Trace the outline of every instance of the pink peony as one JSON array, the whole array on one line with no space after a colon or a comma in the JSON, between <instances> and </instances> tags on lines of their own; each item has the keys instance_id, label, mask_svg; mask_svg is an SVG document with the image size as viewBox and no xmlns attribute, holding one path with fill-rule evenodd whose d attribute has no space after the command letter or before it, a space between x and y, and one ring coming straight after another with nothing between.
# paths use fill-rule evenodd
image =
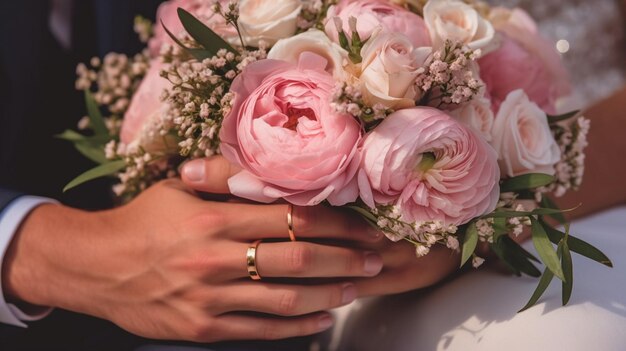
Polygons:
<instances>
[{"instance_id":1,"label":"pink peony","mask_svg":"<svg viewBox=\"0 0 626 351\"><path fill-rule=\"evenodd\" d=\"M303 52L297 65L283 61L269 59L251 63L234 81L231 90L235 95L231 112L225 117L220 134L222 154L230 161L242 167L243 171L228 180L232 194L260 202L271 202L282 197L295 205L308 206L327 200L333 205L342 205L356 200L358 192L355 176L359 162L358 145L361 139L360 125L349 115L337 113L330 105L335 85L332 75L325 71L327 60L311 52Z\"/></svg>"},{"instance_id":2,"label":"pink peony","mask_svg":"<svg viewBox=\"0 0 626 351\"><path fill-rule=\"evenodd\" d=\"M214 1L190 0L170 0L161 4L157 11L156 21L154 29L154 36L150 40L148 44L151 56L156 57L160 51L163 44L166 43L173 44L173 42L164 29L161 21L173 35L179 35L185 31L183 26L178 16L177 9L182 8L189 12L201 20L214 31L225 39L232 43L238 43L236 39L237 35L236 31L232 26L227 24L222 16L214 13L213 8ZM217 0L225 9L230 0Z\"/></svg>"},{"instance_id":3,"label":"pink peony","mask_svg":"<svg viewBox=\"0 0 626 351\"><path fill-rule=\"evenodd\" d=\"M535 24L527 13L519 9L512 10L496 9L495 13L494 25L502 38L502 44L499 49L486 55L479 61L481 73L481 77L486 84L487 90L493 102L494 112L498 111L500 105L513 90L523 89L529 98L549 114L556 114L556 100L571 93L571 88L568 75L553 44L539 35Z\"/></svg>"},{"instance_id":4,"label":"pink peony","mask_svg":"<svg viewBox=\"0 0 626 351\"><path fill-rule=\"evenodd\" d=\"M500 175L496 153L492 147L474 132L439 110L426 107L415 107L395 112L389 116L365 138L362 148L362 161L358 176L359 187L362 200L369 206L373 207L378 204L399 206L403 220L412 222L433 221L440 221L447 225L461 225L476 217L494 211L499 197L499 183Z\"/></svg>"},{"instance_id":5,"label":"pink peony","mask_svg":"<svg viewBox=\"0 0 626 351\"><path fill-rule=\"evenodd\" d=\"M150 123L160 117L160 114L163 108L163 104L160 98L164 90L171 87L171 83L166 79L160 76L160 72L164 65L155 59L150 64L150 68L133 97L127 111L124 115L120 138L123 143L128 144L141 138L142 131L148 123Z\"/></svg>"},{"instance_id":6,"label":"pink peony","mask_svg":"<svg viewBox=\"0 0 626 351\"><path fill-rule=\"evenodd\" d=\"M342 21L344 30L349 36L350 31L349 24L349 18L354 16L357 20L357 30L360 36L364 40L369 38L378 27L382 27L383 30L389 32L398 32L407 36L414 47L421 47L430 46L430 36L423 19L416 14L402 7L393 4L385 0L365 0L361 1L347 0L340 0L337 5L332 6L328 12L327 21L325 25L325 31L333 41L338 42L338 33L333 18L338 16Z\"/></svg>"}]
</instances>

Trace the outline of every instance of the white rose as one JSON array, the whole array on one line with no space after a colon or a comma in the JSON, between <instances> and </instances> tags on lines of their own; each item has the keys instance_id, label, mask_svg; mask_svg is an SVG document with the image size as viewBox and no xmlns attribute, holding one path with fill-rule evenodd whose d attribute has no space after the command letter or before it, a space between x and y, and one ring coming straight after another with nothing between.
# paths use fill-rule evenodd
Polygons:
<instances>
[{"instance_id":1,"label":"white rose","mask_svg":"<svg viewBox=\"0 0 626 351\"><path fill-rule=\"evenodd\" d=\"M381 104L387 108L398 109L410 107L415 105L415 101L418 96L418 91L415 85L415 79L419 74L419 70L423 65L431 51L429 47L414 48L410 40L405 36L399 33L390 33L380 32L372 36L361 50L362 59L360 80L361 90L365 100L369 105Z\"/></svg>"},{"instance_id":2,"label":"white rose","mask_svg":"<svg viewBox=\"0 0 626 351\"><path fill-rule=\"evenodd\" d=\"M459 0L430 0L424 8L424 18L434 47L441 47L447 39L465 44L474 50L479 49L483 49L483 51L489 51L495 34L495 30L490 22L482 17L473 7Z\"/></svg>"},{"instance_id":3,"label":"white rose","mask_svg":"<svg viewBox=\"0 0 626 351\"><path fill-rule=\"evenodd\" d=\"M345 80L346 74L344 67L348 53L337 44L331 41L325 33L319 30L314 29L288 38L279 40L268 53L268 59L276 59L291 62L297 65L301 53L306 52L311 52L319 55L325 58L328 62L326 70L334 76L338 80Z\"/></svg>"},{"instance_id":4,"label":"white rose","mask_svg":"<svg viewBox=\"0 0 626 351\"><path fill-rule=\"evenodd\" d=\"M491 101L484 97L477 97L469 102L450 112L450 114L462 123L472 128L480 133L486 141L491 142L492 140L492 130L494 122L494 114L491 108Z\"/></svg>"},{"instance_id":5,"label":"white rose","mask_svg":"<svg viewBox=\"0 0 626 351\"><path fill-rule=\"evenodd\" d=\"M263 41L271 46L279 40L285 38L292 36L297 30L297 18L301 11L302 5L300 0L241 0L239 3L239 20L238 22L242 35L245 44L249 46L259 46L259 42Z\"/></svg>"},{"instance_id":6,"label":"white rose","mask_svg":"<svg viewBox=\"0 0 626 351\"><path fill-rule=\"evenodd\" d=\"M515 90L509 94L501 106L495 120L492 132L493 138L493 145L499 155L499 162L502 173L512 177L529 173L542 173L554 175L555 171L554 165L561 159L560 149L551 132L546 115L535 103L531 102L523 90Z\"/></svg>"}]
</instances>

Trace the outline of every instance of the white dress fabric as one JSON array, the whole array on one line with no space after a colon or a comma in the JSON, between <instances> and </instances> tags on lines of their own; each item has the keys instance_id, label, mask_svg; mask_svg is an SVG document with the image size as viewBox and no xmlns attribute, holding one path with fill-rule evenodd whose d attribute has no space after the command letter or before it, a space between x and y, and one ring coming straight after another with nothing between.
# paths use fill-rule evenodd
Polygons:
<instances>
[{"instance_id":1,"label":"white dress fabric","mask_svg":"<svg viewBox=\"0 0 626 351\"><path fill-rule=\"evenodd\" d=\"M492 266L464 273L436 287L425 291L363 302L345 308L338 313L339 320L344 326L330 348L345 351L399 351L432 350L466 351L527 350L558 350L579 351L596 350L609 351L626 350L626 207L618 207L572 223L571 230L572 235L591 243L607 254L614 264L614 268L609 268L573 253L574 269L574 292L567 307L561 307L561 283L555 279L537 305L523 313L516 313L528 300L539 281L533 278L509 276ZM535 251L530 241L523 245L531 252Z\"/></svg>"}]
</instances>

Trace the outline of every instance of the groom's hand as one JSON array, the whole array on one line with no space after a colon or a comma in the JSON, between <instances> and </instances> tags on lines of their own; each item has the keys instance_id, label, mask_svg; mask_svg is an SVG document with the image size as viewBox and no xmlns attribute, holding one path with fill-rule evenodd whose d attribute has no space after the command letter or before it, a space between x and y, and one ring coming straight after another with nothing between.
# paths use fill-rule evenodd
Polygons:
<instances>
[{"instance_id":1,"label":"groom's hand","mask_svg":"<svg viewBox=\"0 0 626 351\"><path fill-rule=\"evenodd\" d=\"M372 243L357 243L352 246L378 252L382 256L384 263L382 272L374 277L351 279L358 288L359 296L373 296L399 293L430 286L440 281L459 268L460 254L441 246L434 246L428 255L420 258L416 257L414 246L407 242L394 243L388 240L379 240ZM183 168L182 175L183 181L195 190L216 193L229 194L227 179L241 170L219 155L209 158L192 161ZM363 227L355 224L349 235L353 236ZM358 216L354 216L353 223L363 222ZM371 227L366 230L373 230Z\"/></svg>"},{"instance_id":2,"label":"groom's hand","mask_svg":"<svg viewBox=\"0 0 626 351\"><path fill-rule=\"evenodd\" d=\"M3 267L3 286L5 294L15 299L38 305L58 307L108 319L129 331L145 337L164 339L181 339L202 342L241 339L277 339L316 333L329 327L333 323L326 310L349 303L359 294L349 278L375 276L383 268L380 256L370 250L330 246L303 242L288 242L287 205L258 205L202 201L180 181L170 180L151 187L129 204L110 211L89 213L57 205L44 205L34 210L25 221L8 250ZM363 224L329 209L320 207L301 209L294 212L298 238L347 239L363 243L377 241L381 236L368 234ZM256 258L262 281L253 281L247 276L246 253L250 243L258 239L276 239L262 242L258 247ZM289 279L280 279L281 283L273 283L273 278L298 278L299 283L309 278L334 278L325 284L291 284Z\"/></svg>"}]
</instances>

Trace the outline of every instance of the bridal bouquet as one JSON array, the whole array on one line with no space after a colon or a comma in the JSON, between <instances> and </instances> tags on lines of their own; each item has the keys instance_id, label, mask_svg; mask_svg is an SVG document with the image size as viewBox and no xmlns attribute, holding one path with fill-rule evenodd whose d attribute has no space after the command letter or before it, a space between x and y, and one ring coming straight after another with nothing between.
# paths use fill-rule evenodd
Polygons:
<instances>
[{"instance_id":1,"label":"bridal bouquet","mask_svg":"<svg viewBox=\"0 0 626 351\"><path fill-rule=\"evenodd\" d=\"M564 223L563 214L549 198L577 188L581 182L589 121L576 112L557 115L557 103L570 89L566 72L553 45L540 36L532 19L521 9L492 8L479 1L443 0L338 0L243 0L239 1L171 0L160 6L156 25L138 17L135 28L149 46L143 53L131 58L114 53L78 67L77 87L85 91L89 115L78 124L83 133L67 131L61 137L73 141L79 151L100 165L68 183L67 189L97 177L115 175L120 181L112 190L126 201L158 180L176 176L179 165L186 160L220 154L243 170L228 181L233 195L260 202L286 201L299 206L327 205L350 207L395 241L406 240L415 245L417 256L425 256L434 244L461 251L461 265L480 266L483 261L474 251L483 242L515 273L541 277L539 285L526 307L534 305L555 275L563 282L563 304L568 302L572 287L572 251L611 267L610 259L592 246L550 225L547 217ZM523 249L514 239L528 226L539 258ZM542 274L533 262L542 262L546 267Z\"/></svg>"}]
</instances>

